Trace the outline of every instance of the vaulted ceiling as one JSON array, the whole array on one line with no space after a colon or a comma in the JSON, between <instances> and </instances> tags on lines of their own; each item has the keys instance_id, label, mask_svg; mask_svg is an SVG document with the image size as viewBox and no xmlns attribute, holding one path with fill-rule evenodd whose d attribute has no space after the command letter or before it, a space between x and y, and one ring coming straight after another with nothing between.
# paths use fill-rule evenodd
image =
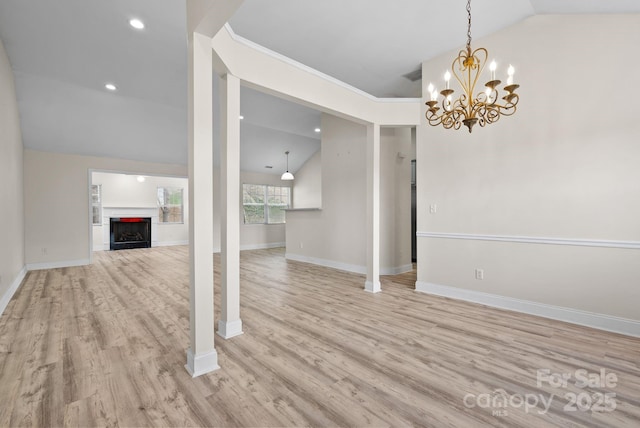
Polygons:
<instances>
[{"instance_id":1,"label":"vaulted ceiling","mask_svg":"<svg viewBox=\"0 0 640 428\"><path fill-rule=\"evenodd\" d=\"M187 36L185 0L1 0L0 5L0 35L13 67L25 147L37 150L123 158L155 162L186 163ZM288 0L245 0L230 22L231 28L238 35L379 97L419 97L421 90L419 63L443 52L463 46L466 40L466 1L410 0L334 0L312 1ZM242 166L244 170L267 172L264 165L273 165L276 174L285 166L284 149L292 150L291 170L295 171L319 146L319 135L313 131L320 123L320 113L243 87L241 100L243 119L241 128ZM514 24L534 14L619 13L640 13L640 2L633 0L474 0L473 5L473 36L477 38ZM141 19L147 27L136 31L127 22L134 17ZM103 87L109 81L118 86L112 93Z\"/></svg>"}]
</instances>

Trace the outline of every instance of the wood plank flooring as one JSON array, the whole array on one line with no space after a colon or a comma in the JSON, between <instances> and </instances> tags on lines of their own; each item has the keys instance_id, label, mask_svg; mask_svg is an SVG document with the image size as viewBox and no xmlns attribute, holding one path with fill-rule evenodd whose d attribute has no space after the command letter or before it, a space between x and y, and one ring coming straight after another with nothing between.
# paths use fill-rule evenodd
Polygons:
<instances>
[{"instance_id":1,"label":"wood plank flooring","mask_svg":"<svg viewBox=\"0 0 640 428\"><path fill-rule=\"evenodd\" d=\"M241 253L241 313L245 334L227 341L215 336L221 370L192 380L184 368L188 343L188 252L186 247L159 248L96 253L93 265L30 272L0 319L0 426L109 426L214 426L237 427L313 426L546 427L640 427L640 340L549 320L414 292L415 273L382 278L382 294L363 292L363 276L285 260L282 248ZM579 388L574 374L581 369L592 375L603 369L617 376L616 386ZM573 375L565 387L554 387L547 382L537 385L537 371L546 369L553 373ZM615 411L598 411L598 399L614 392ZM553 400L547 413L541 401L526 411L522 401ZM219 300L219 257L215 257L216 300ZM579 400L573 407L571 393Z\"/></svg>"}]
</instances>

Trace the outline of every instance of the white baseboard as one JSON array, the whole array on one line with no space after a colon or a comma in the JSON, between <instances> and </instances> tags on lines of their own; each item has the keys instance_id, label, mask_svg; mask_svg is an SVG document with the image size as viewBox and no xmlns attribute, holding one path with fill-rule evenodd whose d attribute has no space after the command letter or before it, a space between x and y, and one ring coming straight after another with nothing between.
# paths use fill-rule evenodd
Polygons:
<instances>
[{"instance_id":1,"label":"white baseboard","mask_svg":"<svg viewBox=\"0 0 640 428\"><path fill-rule=\"evenodd\" d=\"M236 319L238 320L228 321L218 320L218 327L217 334L225 339L229 339L233 337L238 336L243 334L242 325L242 319Z\"/></svg>"},{"instance_id":2,"label":"white baseboard","mask_svg":"<svg viewBox=\"0 0 640 428\"><path fill-rule=\"evenodd\" d=\"M272 243L252 244L240 245L240 251L249 250L267 249L274 248L278 248L285 247L286 243L284 242L274 242L276 243Z\"/></svg>"},{"instance_id":3,"label":"white baseboard","mask_svg":"<svg viewBox=\"0 0 640 428\"><path fill-rule=\"evenodd\" d=\"M87 259L81 259L79 260L63 261L53 262L35 263L27 264L25 268L29 271L48 269L62 268L69 267L89 265L91 260Z\"/></svg>"},{"instance_id":4,"label":"white baseboard","mask_svg":"<svg viewBox=\"0 0 640 428\"><path fill-rule=\"evenodd\" d=\"M349 264L330 260L296 254L290 253L286 253L285 258L289 260L304 262L354 273L363 274L367 273L367 266ZM395 275L412 271L414 265L410 264L400 266L398 267L392 267L380 268L380 275Z\"/></svg>"},{"instance_id":5,"label":"white baseboard","mask_svg":"<svg viewBox=\"0 0 640 428\"><path fill-rule=\"evenodd\" d=\"M190 348L187 351L187 363L185 367L189 374L194 378L212 371L219 369L217 352L215 348L211 351L205 354L197 355L193 354Z\"/></svg>"},{"instance_id":6,"label":"white baseboard","mask_svg":"<svg viewBox=\"0 0 640 428\"><path fill-rule=\"evenodd\" d=\"M288 260L292 260L298 262L310 263L312 264L355 273L366 275L367 273L367 267L365 266L355 265L339 262L332 260L321 259L316 257L304 256L299 254L287 253L283 256ZM413 270L413 264L403 265L403 266L380 268L380 275L397 275L401 273L410 272Z\"/></svg>"},{"instance_id":7,"label":"white baseboard","mask_svg":"<svg viewBox=\"0 0 640 428\"><path fill-rule=\"evenodd\" d=\"M414 269L412 264L408 264L406 265L400 266L398 267L380 268L380 275L396 275L408 272L410 272Z\"/></svg>"},{"instance_id":8,"label":"white baseboard","mask_svg":"<svg viewBox=\"0 0 640 428\"><path fill-rule=\"evenodd\" d=\"M152 242L152 247L176 246L188 245L190 241L186 240L183 240L179 241L156 241Z\"/></svg>"},{"instance_id":9,"label":"white baseboard","mask_svg":"<svg viewBox=\"0 0 640 428\"><path fill-rule=\"evenodd\" d=\"M314 264L335 269L361 274L366 274L367 269L366 266L362 266L349 264L335 261L318 258L296 254L290 253L286 253L285 256L286 259L296 261Z\"/></svg>"},{"instance_id":10,"label":"white baseboard","mask_svg":"<svg viewBox=\"0 0 640 428\"><path fill-rule=\"evenodd\" d=\"M240 246L240 251L253 250L265 249L276 248L281 248L285 247L286 243L284 242L278 242L274 243L252 244L246 244ZM213 253L221 253L221 247L217 247L213 249Z\"/></svg>"},{"instance_id":11,"label":"white baseboard","mask_svg":"<svg viewBox=\"0 0 640 428\"><path fill-rule=\"evenodd\" d=\"M461 300L538 316L622 334L636 337L640 337L640 321L616 317L604 314L594 313L570 308L562 307L481 292L436 284L420 281L416 281L416 291Z\"/></svg>"},{"instance_id":12,"label":"white baseboard","mask_svg":"<svg viewBox=\"0 0 640 428\"><path fill-rule=\"evenodd\" d=\"M8 305L11 299L20 286L27 272L27 269L25 265L20 271L17 276L13 281L10 286L4 294L0 299L0 317Z\"/></svg>"}]
</instances>

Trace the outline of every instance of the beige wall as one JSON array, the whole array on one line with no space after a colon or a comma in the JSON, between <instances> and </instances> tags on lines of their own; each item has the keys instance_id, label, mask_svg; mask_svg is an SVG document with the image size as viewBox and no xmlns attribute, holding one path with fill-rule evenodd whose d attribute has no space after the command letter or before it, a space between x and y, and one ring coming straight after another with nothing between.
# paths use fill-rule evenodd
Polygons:
<instances>
[{"instance_id":1,"label":"beige wall","mask_svg":"<svg viewBox=\"0 0 640 428\"><path fill-rule=\"evenodd\" d=\"M516 114L484 128L476 127L471 135L464 129L456 131L421 125L418 130L417 153L418 177L418 232L493 235L516 239L520 237L561 238L591 242L597 240L640 242L640 129L637 125L639 87L637 83L637 69L640 63L635 53L640 39L640 15L537 16L486 38L474 41L474 47L484 46L499 63L499 73L503 74L510 61L516 68L516 83L521 84L521 100ZM419 241L418 281L637 320L640 315L637 303L640 299L640 250L611 248L420 237ZM455 54L451 52L423 64L424 84L430 80L442 87L441 76ZM485 280L474 280L475 268L484 269ZM429 214L429 204L437 204L437 213Z\"/></svg>"},{"instance_id":2,"label":"beige wall","mask_svg":"<svg viewBox=\"0 0 640 428\"><path fill-rule=\"evenodd\" d=\"M380 195L381 199L380 232L380 266L395 269L397 272L411 270L411 148L412 144L411 135L411 128L381 128L381 166Z\"/></svg>"},{"instance_id":3,"label":"beige wall","mask_svg":"<svg viewBox=\"0 0 640 428\"><path fill-rule=\"evenodd\" d=\"M29 150L25 150L25 254L26 263L36 268L88 263L90 257L89 244L89 232L93 233L93 227L89 225L89 170L183 177L187 174L185 165L156 164L117 159L49 153ZM244 225L241 218L241 248L260 248L281 245L285 242L283 225ZM241 182L283 185L278 175L258 174L241 172ZM220 229L219 192L214 192L214 247L217 252L220 248ZM181 241L181 231L167 231L165 238L170 241ZM215 182L219 182L219 168L214 170L214 190L217 189ZM131 199L123 200L119 202L136 205Z\"/></svg>"},{"instance_id":4,"label":"beige wall","mask_svg":"<svg viewBox=\"0 0 640 428\"><path fill-rule=\"evenodd\" d=\"M286 234L287 256L363 273L366 267L366 127L331 115L323 114L322 118L321 179L322 211L296 211L287 213L287 227ZM382 129L381 137L381 272L396 272L410 265L410 158L398 159L397 153L410 151L410 129ZM402 236L406 229L406 237Z\"/></svg>"},{"instance_id":5,"label":"beige wall","mask_svg":"<svg viewBox=\"0 0 640 428\"><path fill-rule=\"evenodd\" d=\"M321 150L318 150L315 154L308 159L300 169L296 172L293 184L293 208L320 208L322 205L321 183L322 177L322 167Z\"/></svg>"},{"instance_id":6,"label":"beige wall","mask_svg":"<svg viewBox=\"0 0 640 428\"><path fill-rule=\"evenodd\" d=\"M0 240L0 313L2 313L4 306L8 301L10 289L13 290L23 273L24 261L23 158L23 146L12 70L1 40L0 41L0 199L1 203L0 214L0 223L2 227L2 236Z\"/></svg>"},{"instance_id":7,"label":"beige wall","mask_svg":"<svg viewBox=\"0 0 640 428\"><path fill-rule=\"evenodd\" d=\"M186 165L156 164L109 158L47 153L29 150L24 150L25 201L25 258L28 265L39 267L87 263L90 257L89 238L90 229L89 220L89 171L93 170L128 172L138 174L186 176Z\"/></svg>"},{"instance_id":8,"label":"beige wall","mask_svg":"<svg viewBox=\"0 0 640 428\"><path fill-rule=\"evenodd\" d=\"M157 235L153 237L154 245L187 245L189 237L188 179L180 177L154 176L145 176L145 182L138 182L137 175L115 173L93 172L92 177L92 184L102 185L102 208L108 207L129 208L152 208L157 210L157 187L183 188L183 214L184 222L180 224L170 223L159 223L155 229ZM103 250L103 227L109 227L101 224L93 226L93 250Z\"/></svg>"}]
</instances>

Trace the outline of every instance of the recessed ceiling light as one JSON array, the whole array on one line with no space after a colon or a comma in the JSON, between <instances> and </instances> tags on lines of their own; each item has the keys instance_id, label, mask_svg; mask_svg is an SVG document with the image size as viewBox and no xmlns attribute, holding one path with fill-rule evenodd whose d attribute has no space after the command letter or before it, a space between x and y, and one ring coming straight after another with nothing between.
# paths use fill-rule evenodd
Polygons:
<instances>
[{"instance_id":1,"label":"recessed ceiling light","mask_svg":"<svg viewBox=\"0 0 640 428\"><path fill-rule=\"evenodd\" d=\"M129 24L134 28L140 30L144 29L145 27L144 23L140 20L136 18L129 20Z\"/></svg>"},{"instance_id":2,"label":"recessed ceiling light","mask_svg":"<svg viewBox=\"0 0 640 428\"><path fill-rule=\"evenodd\" d=\"M240 115L239 118L241 120L245 119L244 118L244 116Z\"/></svg>"},{"instance_id":3,"label":"recessed ceiling light","mask_svg":"<svg viewBox=\"0 0 640 428\"><path fill-rule=\"evenodd\" d=\"M137 179L137 181L141 183L145 181L147 179L143 176L138 176Z\"/></svg>"},{"instance_id":4,"label":"recessed ceiling light","mask_svg":"<svg viewBox=\"0 0 640 428\"><path fill-rule=\"evenodd\" d=\"M321 129L320 128L316 128L313 130L317 133L320 133L321 131Z\"/></svg>"},{"instance_id":5,"label":"recessed ceiling light","mask_svg":"<svg viewBox=\"0 0 640 428\"><path fill-rule=\"evenodd\" d=\"M105 87L107 90L114 91L118 88L113 84L111 83L107 83L106 85L105 83Z\"/></svg>"}]
</instances>

